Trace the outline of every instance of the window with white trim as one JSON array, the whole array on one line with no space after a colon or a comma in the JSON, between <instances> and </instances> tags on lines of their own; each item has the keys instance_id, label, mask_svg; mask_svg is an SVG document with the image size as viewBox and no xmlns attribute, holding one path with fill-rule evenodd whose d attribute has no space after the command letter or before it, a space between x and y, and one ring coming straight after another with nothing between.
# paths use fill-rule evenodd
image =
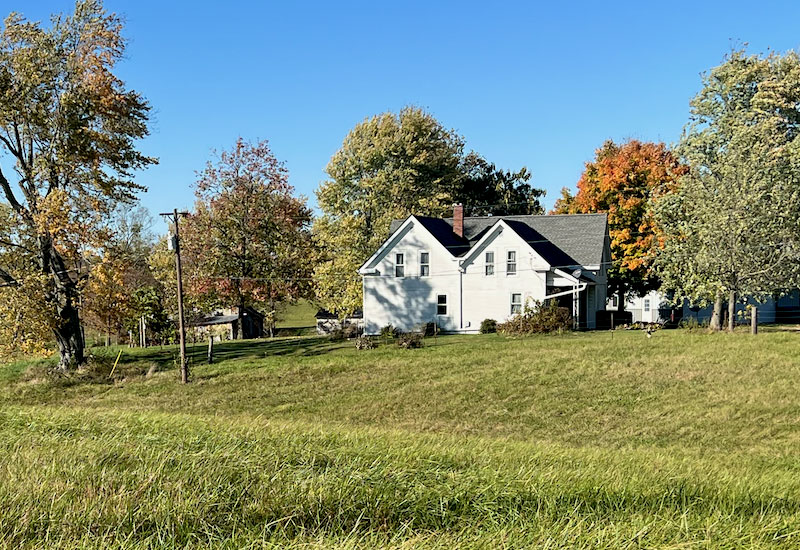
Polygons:
<instances>
[{"instance_id":1,"label":"window with white trim","mask_svg":"<svg viewBox=\"0 0 800 550\"><path fill-rule=\"evenodd\" d=\"M442 315L447 315L447 295L437 295L437 315L444 316Z\"/></svg>"},{"instance_id":2,"label":"window with white trim","mask_svg":"<svg viewBox=\"0 0 800 550\"><path fill-rule=\"evenodd\" d=\"M404 277L404 270L405 266L404 261L404 253L395 253L395 277Z\"/></svg>"},{"instance_id":3,"label":"window with white trim","mask_svg":"<svg viewBox=\"0 0 800 550\"><path fill-rule=\"evenodd\" d=\"M617 295L613 295L611 299L611 303L612 307L617 308L618 306L618 299Z\"/></svg>"},{"instance_id":4,"label":"window with white trim","mask_svg":"<svg viewBox=\"0 0 800 550\"><path fill-rule=\"evenodd\" d=\"M522 314L522 293L512 293L511 296L510 311L511 315Z\"/></svg>"},{"instance_id":5,"label":"window with white trim","mask_svg":"<svg viewBox=\"0 0 800 550\"><path fill-rule=\"evenodd\" d=\"M485 252L485 276L494 276L494 252Z\"/></svg>"},{"instance_id":6,"label":"window with white trim","mask_svg":"<svg viewBox=\"0 0 800 550\"><path fill-rule=\"evenodd\" d=\"M650 312L650 299L646 299L648 298L644 299L644 311L646 312Z\"/></svg>"},{"instance_id":7,"label":"window with white trim","mask_svg":"<svg viewBox=\"0 0 800 550\"><path fill-rule=\"evenodd\" d=\"M430 261L429 252L420 252L420 277L426 277L430 275Z\"/></svg>"},{"instance_id":8,"label":"window with white trim","mask_svg":"<svg viewBox=\"0 0 800 550\"><path fill-rule=\"evenodd\" d=\"M507 251L507 256L506 275L515 275L517 271L517 258L516 251L512 250Z\"/></svg>"}]
</instances>

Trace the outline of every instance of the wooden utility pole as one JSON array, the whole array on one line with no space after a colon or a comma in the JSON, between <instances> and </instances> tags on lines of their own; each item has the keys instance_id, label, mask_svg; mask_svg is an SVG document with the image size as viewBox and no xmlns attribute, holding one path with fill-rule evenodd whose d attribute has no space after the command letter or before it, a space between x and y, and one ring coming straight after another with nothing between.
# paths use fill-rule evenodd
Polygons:
<instances>
[{"instance_id":1,"label":"wooden utility pole","mask_svg":"<svg viewBox=\"0 0 800 550\"><path fill-rule=\"evenodd\" d=\"M757 307L751 307L751 334L758 334L758 311Z\"/></svg>"},{"instance_id":2,"label":"wooden utility pole","mask_svg":"<svg viewBox=\"0 0 800 550\"><path fill-rule=\"evenodd\" d=\"M177 291L180 351L180 360L181 364L180 368L182 384L188 383L189 379L189 375L188 364L186 360L186 350L183 301L182 274L180 247L179 224L179 218L187 216L189 212L179 212L176 208L170 213L162 213L159 215L167 217L173 222L174 226L173 247L175 252L176 262Z\"/></svg>"}]
</instances>

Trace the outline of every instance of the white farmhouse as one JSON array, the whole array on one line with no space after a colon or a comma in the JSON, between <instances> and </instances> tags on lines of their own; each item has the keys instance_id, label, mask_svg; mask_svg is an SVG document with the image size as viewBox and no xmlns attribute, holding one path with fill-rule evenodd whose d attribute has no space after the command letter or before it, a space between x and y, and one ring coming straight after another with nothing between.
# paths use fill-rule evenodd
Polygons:
<instances>
[{"instance_id":1,"label":"white farmhouse","mask_svg":"<svg viewBox=\"0 0 800 550\"><path fill-rule=\"evenodd\" d=\"M534 300L554 299L571 310L577 328L595 329L597 312L605 309L607 294L607 269L610 257L606 214L522 216L464 217L462 205L455 205L453 218L442 219L415 215L392 223L390 236L359 270L363 280L363 312L366 334L376 334L389 323L400 330L412 330L427 322L436 322L442 330L450 332L476 333L484 319L506 320L523 309L525 303Z\"/></svg>"}]
</instances>

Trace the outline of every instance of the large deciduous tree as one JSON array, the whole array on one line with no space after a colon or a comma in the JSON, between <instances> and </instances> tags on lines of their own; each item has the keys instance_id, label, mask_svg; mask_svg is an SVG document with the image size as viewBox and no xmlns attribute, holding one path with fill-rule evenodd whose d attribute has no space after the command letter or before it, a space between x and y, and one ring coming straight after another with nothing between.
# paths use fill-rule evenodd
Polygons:
<instances>
[{"instance_id":1,"label":"large deciduous tree","mask_svg":"<svg viewBox=\"0 0 800 550\"><path fill-rule=\"evenodd\" d=\"M562 196L556 203L553 213L607 213L612 263L609 267L609 292L618 294L618 308L624 310L627 294L641 295L658 287L659 283L652 269L655 251L659 244L652 214L652 199L675 190L677 179L686 169L663 143L644 143L634 139L618 145L609 139L596 152L595 159L587 164L578 184L578 192L573 197L567 189L562 190Z\"/></svg>"},{"instance_id":2,"label":"large deciduous tree","mask_svg":"<svg viewBox=\"0 0 800 550\"><path fill-rule=\"evenodd\" d=\"M0 167L0 196L11 210L9 223L14 227L0 247L0 282L13 292L27 295L25 302L40 311L34 314L17 311L16 315L35 317L55 336L60 356L58 367L65 370L84 361L84 345L78 307L83 247L97 244L99 226L119 202L133 200L135 193L143 188L133 181L133 172L156 161L138 152L134 142L148 134L149 105L141 95L128 89L113 72L125 49L121 22L115 15L106 13L100 0L79 0L72 15L54 17L48 29L13 12L5 21L0 38L0 149L4 153Z\"/></svg>"},{"instance_id":3,"label":"large deciduous tree","mask_svg":"<svg viewBox=\"0 0 800 550\"><path fill-rule=\"evenodd\" d=\"M544 193L528 184L530 173L524 168L518 172L503 171L473 152L464 154L464 139L452 130L448 130L430 114L419 108L407 107L396 114L389 112L364 120L353 128L327 166L328 178L316 192L322 214L314 222L314 235L322 254L314 273L314 285L317 300L324 308L343 316L361 306L362 288L357 269L387 238L391 221L412 215L444 216L451 212L453 203L462 203L467 213L477 215L489 214L541 213L539 199Z\"/></svg>"},{"instance_id":4,"label":"large deciduous tree","mask_svg":"<svg viewBox=\"0 0 800 550\"><path fill-rule=\"evenodd\" d=\"M267 305L271 331L276 302L303 296L309 287L312 254L309 228L311 213L303 198L294 196L294 189L289 183L287 169L272 153L266 140L252 145L240 138L231 150L222 152L216 162L208 164L196 183L197 201L195 211L182 226L181 232L190 280L188 287L190 293L206 297L213 303L223 306L237 306L239 318L237 338L241 336L244 307L254 305Z\"/></svg>"},{"instance_id":5,"label":"large deciduous tree","mask_svg":"<svg viewBox=\"0 0 800 550\"><path fill-rule=\"evenodd\" d=\"M325 255L316 267L314 275L317 300L328 310L342 314L350 313L361 305L361 285L357 270L366 258L376 250L387 236L391 220L404 218L413 213L433 215L444 215L453 202L455 187L460 175L460 163L464 146L462 138L444 127L431 115L418 108L406 107L397 114L387 112L361 122L347 135L341 148L333 157L326 168L329 178L317 190L318 204L323 213L314 223L314 234Z\"/></svg>"},{"instance_id":6,"label":"large deciduous tree","mask_svg":"<svg viewBox=\"0 0 800 550\"><path fill-rule=\"evenodd\" d=\"M465 213L472 216L501 215L520 215L543 214L544 210L540 200L545 194L545 190L534 188L529 182L533 175L524 167L516 172L500 169L476 153L472 152L465 156L461 164L462 174L455 192L455 201L463 204Z\"/></svg>"},{"instance_id":7,"label":"large deciduous tree","mask_svg":"<svg viewBox=\"0 0 800 550\"><path fill-rule=\"evenodd\" d=\"M713 303L712 329L720 329L723 303L727 297L729 330L734 329L736 301L747 296L764 298L789 289L800 283L800 102L800 57L796 54L758 56L735 50L724 62L703 77L703 90L691 101L691 119L676 150L689 167L689 172L681 179L679 191L656 202L657 220L662 228L664 246L656 266L665 286L675 291L677 298L686 298L696 303Z\"/></svg>"}]
</instances>

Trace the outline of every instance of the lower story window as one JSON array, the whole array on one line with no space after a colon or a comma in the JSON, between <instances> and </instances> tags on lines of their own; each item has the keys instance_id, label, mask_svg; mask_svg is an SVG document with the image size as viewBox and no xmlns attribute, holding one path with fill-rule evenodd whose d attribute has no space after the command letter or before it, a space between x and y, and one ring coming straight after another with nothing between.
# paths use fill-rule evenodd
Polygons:
<instances>
[{"instance_id":1,"label":"lower story window","mask_svg":"<svg viewBox=\"0 0 800 550\"><path fill-rule=\"evenodd\" d=\"M437 315L447 315L447 295L437 295Z\"/></svg>"},{"instance_id":2,"label":"lower story window","mask_svg":"<svg viewBox=\"0 0 800 550\"><path fill-rule=\"evenodd\" d=\"M511 304L510 311L511 315L521 314L522 310L522 293L511 293Z\"/></svg>"}]
</instances>

